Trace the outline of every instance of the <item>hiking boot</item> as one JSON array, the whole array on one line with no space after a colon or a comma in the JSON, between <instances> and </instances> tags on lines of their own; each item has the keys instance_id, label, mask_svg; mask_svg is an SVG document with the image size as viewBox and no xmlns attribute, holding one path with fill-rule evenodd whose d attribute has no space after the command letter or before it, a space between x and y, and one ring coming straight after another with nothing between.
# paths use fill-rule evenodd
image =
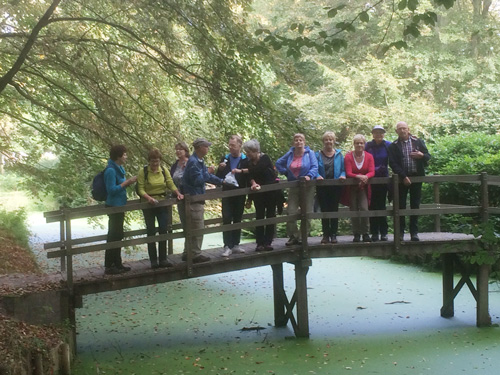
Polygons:
<instances>
[{"instance_id":1,"label":"hiking boot","mask_svg":"<svg viewBox=\"0 0 500 375\"><path fill-rule=\"evenodd\" d=\"M117 267L117 268L121 270L123 271L121 272L127 272L131 270L131 267L125 266L123 264Z\"/></svg>"},{"instance_id":2,"label":"hiking boot","mask_svg":"<svg viewBox=\"0 0 500 375\"><path fill-rule=\"evenodd\" d=\"M371 243L372 241L372 240L369 234L363 234L363 242L367 243Z\"/></svg>"},{"instance_id":3,"label":"hiking boot","mask_svg":"<svg viewBox=\"0 0 500 375\"><path fill-rule=\"evenodd\" d=\"M260 252L265 251L265 246L261 245L257 245L256 249L255 250L256 252Z\"/></svg>"},{"instance_id":4,"label":"hiking boot","mask_svg":"<svg viewBox=\"0 0 500 375\"><path fill-rule=\"evenodd\" d=\"M328 235L324 235L321 241L321 244L328 244L330 242L329 237Z\"/></svg>"},{"instance_id":5,"label":"hiking boot","mask_svg":"<svg viewBox=\"0 0 500 375\"><path fill-rule=\"evenodd\" d=\"M418 238L418 234L414 233L416 234L411 234L411 241L417 242L420 241L419 236Z\"/></svg>"},{"instance_id":6,"label":"hiking boot","mask_svg":"<svg viewBox=\"0 0 500 375\"><path fill-rule=\"evenodd\" d=\"M297 244L297 239L293 236L289 238L289 240L284 244L287 246L291 246Z\"/></svg>"},{"instance_id":7,"label":"hiking boot","mask_svg":"<svg viewBox=\"0 0 500 375\"><path fill-rule=\"evenodd\" d=\"M334 244L338 242L337 240L337 236L336 235L332 235L331 238L331 243Z\"/></svg>"},{"instance_id":8,"label":"hiking boot","mask_svg":"<svg viewBox=\"0 0 500 375\"><path fill-rule=\"evenodd\" d=\"M388 238L387 234L383 234L382 236L381 234L380 241L388 241Z\"/></svg>"},{"instance_id":9,"label":"hiking boot","mask_svg":"<svg viewBox=\"0 0 500 375\"><path fill-rule=\"evenodd\" d=\"M227 246L224 246L224 250L222 254L220 255L223 257L228 257L232 254L232 250Z\"/></svg>"},{"instance_id":10,"label":"hiking boot","mask_svg":"<svg viewBox=\"0 0 500 375\"><path fill-rule=\"evenodd\" d=\"M271 244L268 244L264 246L264 250L267 251L272 251L274 249L272 245L271 247Z\"/></svg>"},{"instance_id":11,"label":"hiking boot","mask_svg":"<svg viewBox=\"0 0 500 375\"><path fill-rule=\"evenodd\" d=\"M361 235L359 234L355 234L353 238L353 242L361 242Z\"/></svg>"},{"instance_id":12,"label":"hiking boot","mask_svg":"<svg viewBox=\"0 0 500 375\"><path fill-rule=\"evenodd\" d=\"M371 239L374 243L375 242L379 241L379 235L377 234L372 234Z\"/></svg>"},{"instance_id":13,"label":"hiking boot","mask_svg":"<svg viewBox=\"0 0 500 375\"><path fill-rule=\"evenodd\" d=\"M158 261L156 260L152 260L151 263L151 267L152 269L156 269L159 268Z\"/></svg>"}]
</instances>

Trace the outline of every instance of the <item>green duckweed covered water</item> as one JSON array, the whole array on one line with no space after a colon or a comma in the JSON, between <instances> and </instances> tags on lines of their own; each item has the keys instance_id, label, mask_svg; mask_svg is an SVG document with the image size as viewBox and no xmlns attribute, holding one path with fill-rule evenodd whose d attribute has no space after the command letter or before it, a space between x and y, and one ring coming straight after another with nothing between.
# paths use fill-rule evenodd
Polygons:
<instances>
[{"instance_id":1,"label":"green duckweed covered water","mask_svg":"<svg viewBox=\"0 0 500 375\"><path fill-rule=\"evenodd\" d=\"M84 297L84 308L77 310L78 341L78 358L73 374L297 374L497 374L500 367L500 331L496 327L479 329L475 327L475 300L465 288L455 300L455 318L445 319L438 316L442 298L440 274L423 271L417 267L368 258L314 260L308 274L310 339L295 339L290 325L284 328L273 328L272 272L270 267L265 267L195 279ZM500 295L497 284L491 284L490 311L495 324L500 313ZM294 288L293 265L285 265L285 284L290 299ZM264 327L260 330L240 331L244 328Z\"/></svg>"}]
</instances>

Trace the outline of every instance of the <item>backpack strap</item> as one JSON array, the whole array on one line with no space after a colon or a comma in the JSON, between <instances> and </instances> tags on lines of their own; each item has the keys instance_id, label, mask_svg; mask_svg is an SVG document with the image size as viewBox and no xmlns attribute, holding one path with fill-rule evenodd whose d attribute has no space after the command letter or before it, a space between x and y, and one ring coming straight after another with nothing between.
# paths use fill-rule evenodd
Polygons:
<instances>
[{"instance_id":1,"label":"backpack strap","mask_svg":"<svg viewBox=\"0 0 500 375\"><path fill-rule=\"evenodd\" d=\"M164 177L164 180L166 186L167 182L166 170L164 166L160 166L161 168L162 173Z\"/></svg>"},{"instance_id":2,"label":"backpack strap","mask_svg":"<svg viewBox=\"0 0 500 375\"><path fill-rule=\"evenodd\" d=\"M148 176L148 165L144 165L143 169L144 173L144 184L148 183L147 182Z\"/></svg>"}]
</instances>

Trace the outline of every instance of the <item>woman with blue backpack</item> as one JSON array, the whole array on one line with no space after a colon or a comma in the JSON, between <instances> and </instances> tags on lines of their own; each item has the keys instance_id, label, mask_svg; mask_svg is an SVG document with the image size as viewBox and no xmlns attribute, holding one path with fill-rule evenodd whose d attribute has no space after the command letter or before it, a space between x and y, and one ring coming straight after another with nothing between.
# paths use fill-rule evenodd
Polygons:
<instances>
[{"instance_id":1,"label":"woman with blue backpack","mask_svg":"<svg viewBox=\"0 0 500 375\"><path fill-rule=\"evenodd\" d=\"M106 196L105 207L111 207L124 206L127 201L127 197L126 188L137 181L137 176L125 179L125 171L123 166L127 159L127 151L125 145L113 145L110 150L110 156L107 167L104 172L104 181L106 189ZM121 247L105 250L105 273L110 275L123 273L129 271L131 267L127 267L122 264L121 251ZM115 213L109 214L107 242L121 241L124 236L124 212Z\"/></svg>"}]
</instances>

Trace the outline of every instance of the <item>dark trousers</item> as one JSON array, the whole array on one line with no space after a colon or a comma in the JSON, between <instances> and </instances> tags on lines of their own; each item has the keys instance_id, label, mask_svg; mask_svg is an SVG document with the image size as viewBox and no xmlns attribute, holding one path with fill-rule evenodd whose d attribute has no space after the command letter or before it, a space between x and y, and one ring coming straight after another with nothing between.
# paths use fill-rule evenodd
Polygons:
<instances>
[{"instance_id":1,"label":"dark trousers","mask_svg":"<svg viewBox=\"0 0 500 375\"><path fill-rule=\"evenodd\" d=\"M267 218L272 218L276 217L277 197L277 192L273 192L259 193L252 196L255 208L256 216L256 220ZM256 239L256 244L259 246L271 245L274 237L275 229L275 224L268 224L268 225L256 227L255 233Z\"/></svg>"},{"instance_id":2,"label":"dark trousers","mask_svg":"<svg viewBox=\"0 0 500 375\"><path fill-rule=\"evenodd\" d=\"M342 187L338 186L317 186L316 193L321 212L337 212L339 207L339 202L341 194ZM322 219L322 226L323 236L330 236L337 235L338 229L338 218L329 218L325 219Z\"/></svg>"},{"instance_id":3,"label":"dark trousers","mask_svg":"<svg viewBox=\"0 0 500 375\"><path fill-rule=\"evenodd\" d=\"M400 209L405 209L407 206L406 200L409 192L410 198L410 209L418 209L420 205L421 197L421 193L422 183L413 183L409 186L405 186L404 184L399 184L399 203ZM410 215L410 234L418 234L418 216ZM405 230L405 217L401 215L400 220L400 226L401 234L403 234Z\"/></svg>"},{"instance_id":4,"label":"dark trousers","mask_svg":"<svg viewBox=\"0 0 500 375\"><path fill-rule=\"evenodd\" d=\"M143 210L147 233L147 237L156 235L156 221L158 222L159 234L163 234L167 233L168 218L167 211L167 207L155 207ZM149 257L151 262L157 262L158 260L163 261L167 259L167 252L166 241L159 241L159 256L158 258L155 242L148 243L148 251Z\"/></svg>"},{"instance_id":5,"label":"dark trousers","mask_svg":"<svg viewBox=\"0 0 500 375\"><path fill-rule=\"evenodd\" d=\"M222 212L223 224L240 223L242 219L246 197L245 195L240 196L236 196L222 199ZM224 246L227 246L232 249L235 245L239 245L240 241L241 233L241 229L235 229L237 230L225 231L223 233L223 238Z\"/></svg>"},{"instance_id":6,"label":"dark trousers","mask_svg":"<svg viewBox=\"0 0 500 375\"><path fill-rule=\"evenodd\" d=\"M108 227L107 242L121 241L124 236L124 221L125 213L121 211L121 213L108 214ZM105 250L105 268L115 267L119 268L122 266L121 251L121 247L110 249Z\"/></svg>"},{"instance_id":7,"label":"dark trousers","mask_svg":"<svg viewBox=\"0 0 500 375\"><path fill-rule=\"evenodd\" d=\"M369 207L369 210L386 210L386 202L387 198L388 188L386 184L378 184L376 185L371 185L371 199ZM380 217L370 217L370 231L372 235L381 235L385 236L388 232L387 218L384 216Z\"/></svg>"}]
</instances>

